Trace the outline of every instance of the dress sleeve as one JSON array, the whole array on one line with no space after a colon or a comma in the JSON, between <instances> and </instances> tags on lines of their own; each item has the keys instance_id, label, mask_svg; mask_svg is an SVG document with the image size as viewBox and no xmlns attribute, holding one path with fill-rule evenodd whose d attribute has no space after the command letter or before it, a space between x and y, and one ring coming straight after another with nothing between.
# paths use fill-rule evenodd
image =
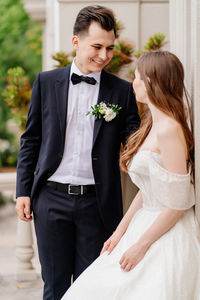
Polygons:
<instances>
[{"instance_id":1,"label":"dress sleeve","mask_svg":"<svg viewBox=\"0 0 200 300\"><path fill-rule=\"evenodd\" d=\"M185 210L191 208L195 203L194 186L191 181L190 173L184 174L177 174L170 172L161 166L156 160L152 159L149 165L149 172L152 190L152 193L161 204L175 210Z\"/></svg>"}]
</instances>

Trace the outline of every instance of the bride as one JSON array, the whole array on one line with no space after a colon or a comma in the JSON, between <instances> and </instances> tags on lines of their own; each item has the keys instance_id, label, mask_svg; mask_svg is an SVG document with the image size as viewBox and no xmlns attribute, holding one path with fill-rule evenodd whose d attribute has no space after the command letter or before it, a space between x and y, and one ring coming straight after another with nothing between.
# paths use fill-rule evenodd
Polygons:
<instances>
[{"instance_id":1,"label":"bride","mask_svg":"<svg viewBox=\"0 0 200 300\"><path fill-rule=\"evenodd\" d=\"M63 297L62 300L195 300L200 300L200 243L199 238L200 230L194 211L195 199L192 175L194 170L193 151L194 147L192 133L187 123L188 111L183 100L184 93L187 101L184 85L184 73L182 64L176 56L166 51L144 53L138 61L133 85L137 101L148 105L148 112L144 118L140 129L129 138L120 158L120 164L122 169L128 172L133 182L138 186L139 190L127 212L111 237L105 242L100 256L78 278Z\"/></svg>"}]
</instances>

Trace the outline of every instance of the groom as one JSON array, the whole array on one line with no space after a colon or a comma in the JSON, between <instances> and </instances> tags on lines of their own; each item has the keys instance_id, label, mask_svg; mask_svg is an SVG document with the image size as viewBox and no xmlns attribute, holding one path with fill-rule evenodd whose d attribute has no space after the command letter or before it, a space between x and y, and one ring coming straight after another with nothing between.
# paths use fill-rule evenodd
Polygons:
<instances>
[{"instance_id":1,"label":"groom","mask_svg":"<svg viewBox=\"0 0 200 300\"><path fill-rule=\"evenodd\" d=\"M21 147L18 160L17 175L17 200L16 209L20 218L25 221L31 221L31 208L33 212L44 285L44 300L59 300L71 284L71 278L76 279L80 274L99 254L104 242L115 229L122 216L121 185L120 180L119 159L120 145L125 142L127 137L139 126L139 118L131 84L103 70L110 61L113 55L116 30L115 20L112 11L104 7L98 6L89 6L84 8L79 12L74 27L73 46L76 52L76 56L71 66L46 72L39 73L33 87L26 129L21 138ZM111 110L110 118L102 118L95 120L95 115L90 114L86 116L91 107L100 102L104 102L104 113L108 104L121 106L118 116Z\"/></svg>"}]
</instances>

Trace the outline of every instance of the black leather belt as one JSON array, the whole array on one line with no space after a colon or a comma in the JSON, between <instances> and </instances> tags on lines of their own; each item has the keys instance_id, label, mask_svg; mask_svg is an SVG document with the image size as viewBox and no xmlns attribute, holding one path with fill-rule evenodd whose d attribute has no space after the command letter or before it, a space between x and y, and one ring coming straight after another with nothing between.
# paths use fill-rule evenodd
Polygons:
<instances>
[{"instance_id":1,"label":"black leather belt","mask_svg":"<svg viewBox=\"0 0 200 300\"><path fill-rule=\"evenodd\" d=\"M65 192L70 195L82 195L88 193L95 193L95 185L81 185L65 184L51 181L47 181L47 186L49 186L55 189L60 191Z\"/></svg>"}]
</instances>

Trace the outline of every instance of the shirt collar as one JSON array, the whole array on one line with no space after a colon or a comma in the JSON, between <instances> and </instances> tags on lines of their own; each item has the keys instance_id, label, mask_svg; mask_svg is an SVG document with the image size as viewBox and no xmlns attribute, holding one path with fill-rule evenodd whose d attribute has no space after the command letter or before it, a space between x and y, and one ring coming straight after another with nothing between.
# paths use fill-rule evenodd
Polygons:
<instances>
[{"instance_id":1,"label":"shirt collar","mask_svg":"<svg viewBox=\"0 0 200 300\"><path fill-rule=\"evenodd\" d=\"M71 66L70 77L71 78L72 73L75 73L79 75L79 76L84 75L82 76L87 76L81 72L75 63L75 58L74 58ZM88 77L92 77L96 79L97 83L100 83L100 80L101 72L94 72L87 74Z\"/></svg>"}]
</instances>

